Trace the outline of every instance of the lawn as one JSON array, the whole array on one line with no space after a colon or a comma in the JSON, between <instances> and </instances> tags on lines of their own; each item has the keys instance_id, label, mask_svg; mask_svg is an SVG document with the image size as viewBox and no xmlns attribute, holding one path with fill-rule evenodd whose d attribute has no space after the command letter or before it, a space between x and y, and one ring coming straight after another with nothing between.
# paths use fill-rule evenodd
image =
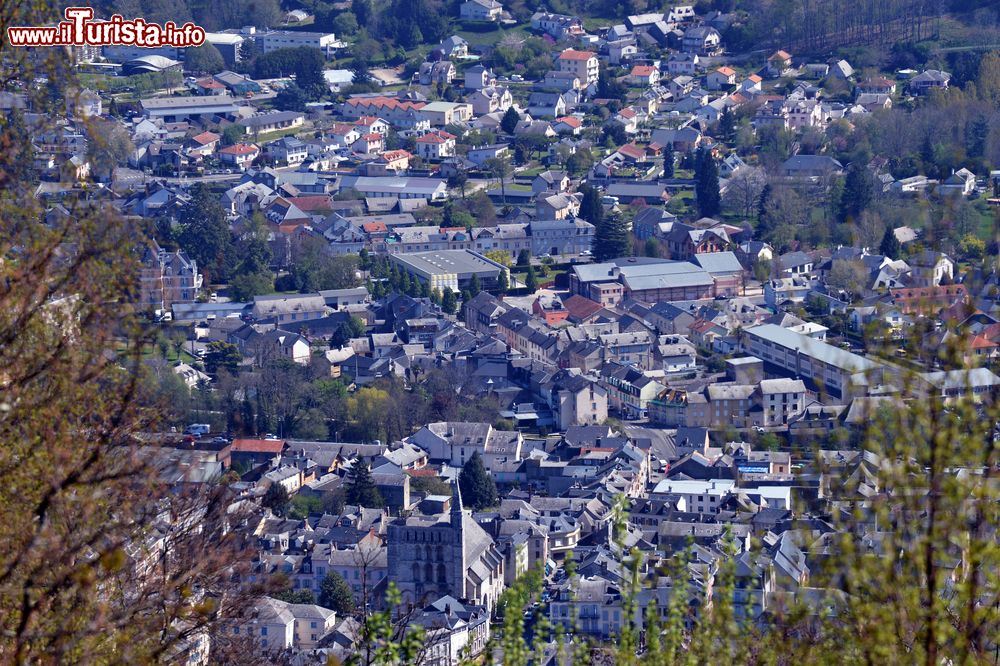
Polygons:
<instances>
[{"instance_id":1,"label":"lawn","mask_svg":"<svg viewBox=\"0 0 1000 666\"><path fill-rule=\"evenodd\" d=\"M497 29L481 31L476 31L464 29L458 31L456 34L464 39L469 43L470 51L477 51L486 48L490 48L501 41L504 37L512 36L523 40L531 36L530 29L530 24L526 23L509 29L501 29L497 25Z\"/></svg>"},{"instance_id":2,"label":"lawn","mask_svg":"<svg viewBox=\"0 0 1000 666\"><path fill-rule=\"evenodd\" d=\"M253 134L249 135L255 142L262 143L273 141L288 136L294 136L310 129L312 129L307 125L297 127L284 129L266 133L262 133L254 137Z\"/></svg>"},{"instance_id":3,"label":"lawn","mask_svg":"<svg viewBox=\"0 0 1000 666\"><path fill-rule=\"evenodd\" d=\"M175 363L179 361L190 364L200 359L192 355L186 350L190 348L190 342L185 342L185 348L181 350L179 356L176 352L173 344L168 344L166 350L166 361L170 363ZM161 351L155 343L148 343L143 346L142 355L145 359L161 355ZM126 354L128 349L123 345L119 345L116 349L116 354L121 355Z\"/></svg>"},{"instance_id":4,"label":"lawn","mask_svg":"<svg viewBox=\"0 0 1000 666\"><path fill-rule=\"evenodd\" d=\"M686 190L675 194L671 200L667 203L666 209L670 212L679 216L688 214L694 210L695 196L693 191Z\"/></svg>"}]
</instances>

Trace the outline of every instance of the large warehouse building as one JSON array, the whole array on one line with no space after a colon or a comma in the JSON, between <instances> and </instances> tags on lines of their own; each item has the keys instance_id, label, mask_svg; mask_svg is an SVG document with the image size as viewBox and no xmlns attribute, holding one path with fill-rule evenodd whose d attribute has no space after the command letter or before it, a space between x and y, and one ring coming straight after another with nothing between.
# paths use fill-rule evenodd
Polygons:
<instances>
[{"instance_id":1,"label":"large warehouse building","mask_svg":"<svg viewBox=\"0 0 1000 666\"><path fill-rule=\"evenodd\" d=\"M506 267L476 252L468 250L442 250L438 251L404 254L391 254L390 259L411 275L429 285L431 289L437 288L442 290L447 288L457 293L468 287L473 275L477 276L482 288L487 289L496 286L498 278L501 273L505 274L509 281L509 272Z\"/></svg>"}]
</instances>

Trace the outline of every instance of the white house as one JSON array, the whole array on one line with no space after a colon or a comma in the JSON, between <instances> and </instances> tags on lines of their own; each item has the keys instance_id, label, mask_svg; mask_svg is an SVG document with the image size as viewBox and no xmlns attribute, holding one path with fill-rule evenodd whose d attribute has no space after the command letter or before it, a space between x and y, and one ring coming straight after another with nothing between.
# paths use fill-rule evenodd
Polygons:
<instances>
[{"instance_id":1,"label":"white house","mask_svg":"<svg viewBox=\"0 0 1000 666\"><path fill-rule=\"evenodd\" d=\"M487 21L494 22L500 19L503 9L503 5L496 0L469 0L460 5L460 18L464 20Z\"/></svg>"}]
</instances>

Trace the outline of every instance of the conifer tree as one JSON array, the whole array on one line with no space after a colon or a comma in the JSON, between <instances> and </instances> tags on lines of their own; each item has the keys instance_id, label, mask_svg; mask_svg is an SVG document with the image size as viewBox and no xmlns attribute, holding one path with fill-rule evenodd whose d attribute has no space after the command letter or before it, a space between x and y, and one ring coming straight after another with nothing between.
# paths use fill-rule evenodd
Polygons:
<instances>
[{"instance_id":1,"label":"conifer tree","mask_svg":"<svg viewBox=\"0 0 1000 666\"><path fill-rule=\"evenodd\" d=\"M364 458L359 458L350 469L347 479L345 501L349 504L357 505L368 508L380 508L384 506L384 501L373 480L368 460Z\"/></svg>"},{"instance_id":2,"label":"conifer tree","mask_svg":"<svg viewBox=\"0 0 1000 666\"><path fill-rule=\"evenodd\" d=\"M631 255L631 243L626 221L619 215L611 215L602 221L596 230L594 240L594 256L597 261L606 261L612 259Z\"/></svg>"},{"instance_id":3,"label":"conifer tree","mask_svg":"<svg viewBox=\"0 0 1000 666\"><path fill-rule=\"evenodd\" d=\"M498 495L495 481L486 468L478 451L476 451L463 467L459 477L459 487L462 494L463 504L476 510L481 510L496 505L498 501Z\"/></svg>"},{"instance_id":4,"label":"conifer tree","mask_svg":"<svg viewBox=\"0 0 1000 666\"><path fill-rule=\"evenodd\" d=\"M710 152L704 149L699 149L696 158L696 202L700 217L713 217L721 211L721 198L717 165Z\"/></svg>"}]
</instances>

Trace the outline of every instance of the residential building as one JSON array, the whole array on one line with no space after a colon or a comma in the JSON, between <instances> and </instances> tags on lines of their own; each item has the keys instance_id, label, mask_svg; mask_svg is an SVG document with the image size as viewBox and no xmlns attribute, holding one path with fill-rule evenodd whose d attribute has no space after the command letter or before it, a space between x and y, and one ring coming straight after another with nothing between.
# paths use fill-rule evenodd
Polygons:
<instances>
[{"instance_id":1,"label":"residential building","mask_svg":"<svg viewBox=\"0 0 1000 666\"><path fill-rule=\"evenodd\" d=\"M557 64L559 71L572 74L580 81L583 88L587 88L597 82L599 70L599 61L596 53L571 49L567 49L560 54L557 59ZM555 113L556 117L563 113Z\"/></svg>"},{"instance_id":2,"label":"residential building","mask_svg":"<svg viewBox=\"0 0 1000 666\"><path fill-rule=\"evenodd\" d=\"M464 20L482 21L495 22L499 20L503 10L503 5L496 0L468 0L459 5L460 18Z\"/></svg>"}]
</instances>

